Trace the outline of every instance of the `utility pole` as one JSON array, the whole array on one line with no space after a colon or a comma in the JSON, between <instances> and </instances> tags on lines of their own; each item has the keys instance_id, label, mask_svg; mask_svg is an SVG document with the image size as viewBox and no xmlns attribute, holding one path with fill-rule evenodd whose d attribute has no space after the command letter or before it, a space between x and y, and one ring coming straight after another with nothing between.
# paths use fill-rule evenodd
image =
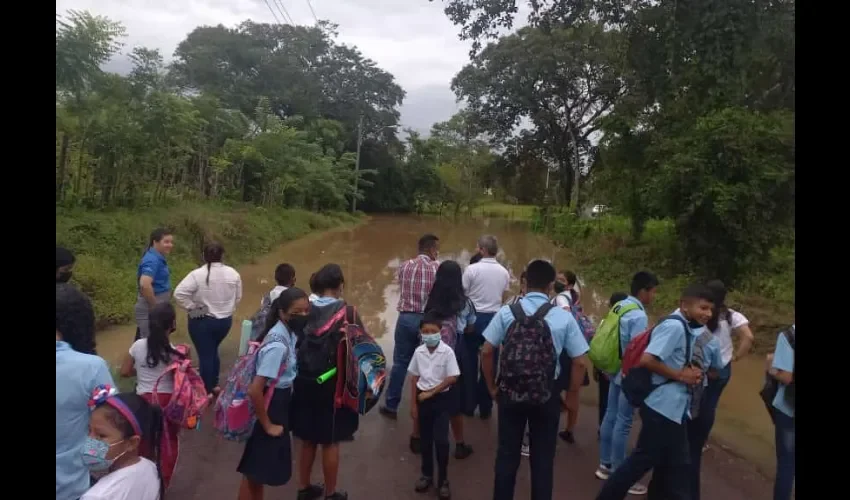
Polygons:
<instances>
[{"instance_id":1,"label":"utility pole","mask_svg":"<svg viewBox=\"0 0 850 500\"><path fill-rule=\"evenodd\" d=\"M361 154L362 137L363 131L362 132L363 117L361 113L358 123L357 145L354 178L353 182L352 203L352 213L356 212L356 208L359 174L359 169Z\"/></svg>"}]
</instances>

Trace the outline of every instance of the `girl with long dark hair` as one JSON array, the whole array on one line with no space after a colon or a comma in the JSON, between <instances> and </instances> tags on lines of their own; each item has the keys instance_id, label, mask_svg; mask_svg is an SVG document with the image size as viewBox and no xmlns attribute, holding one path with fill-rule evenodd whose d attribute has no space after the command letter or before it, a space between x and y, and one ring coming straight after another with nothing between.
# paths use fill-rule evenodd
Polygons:
<instances>
[{"instance_id":1,"label":"girl with long dark hair","mask_svg":"<svg viewBox=\"0 0 850 500\"><path fill-rule=\"evenodd\" d=\"M220 369L219 346L231 329L233 321L233 315L242 297L242 282L239 273L233 268L222 263L224 252L223 246L216 242L210 242L205 245L203 252L205 265L190 272L180 283L175 290L174 294L177 304L189 313L188 327L189 333L198 355L200 376L203 380L207 393L217 394Z\"/></svg>"},{"instance_id":2,"label":"girl with long dark hair","mask_svg":"<svg viewBox=\"0 0 850 500\"><path fill-rule=\"evenodd\" d=\"M247 392L256 411L257 421L247 442L237 469L243 476L238 496L239 500L262 500L265 486L279 486L288 483L292 474L292 457L290 437L290 406L292 395L292 386L297 373L296 346L296 332L303 330L310 307L306 292L298 288L290 287L285 290L272 303L265 327L257 341L262 344L257 354L257 372ZM274 391L267 408L265 394L270 390Z\"/></svg>"},{"instance_id":3,"label":"girl with long dark hair","mask_svg":"<svg viewBox=\"0 0 850 500\"><path fill-rule=\"evenodd\" d=\"M176 329L176 311L170 303L160 303L153 307L150 314L150 332L147 338L137 340L130 348L122 364L120 373L122 377L136 376L136 393L150 403L162 408L168 404L174 391L174 377L172 372L162 376L173 362L185 359L184 355L177 351L170 341L170 336ZM164 487L168 488L179 454L179 441L180 425L166 420L162 426L167 430L163 434L161 465ZM156 388L156 399L154 394Z\"/></svg>"},{"instance_id":4,"label":"girl with long dark hair","mask_svg":"<svg viewBox=\"0 0 850 500\"><path fill-rule=\"evenodd\" d=\"M159 407L151 404L137 394L131 393L116 394L114 388L107 386L99 386L95 390L90 401L92 411L86 443L80 450L82 462L94 477L99 478L98 482L82 495L81 500L103 500L121 498L132 498L136 500L165 500L165 486L162 480L160 464L160 448L163 418ZM146 458L143 454L142 449L150 450Z\"/></svg>"},{"instance_id":5,"label":"girl with long dark hair","mask_svg":"<svg viewBox=\"0 0 850 500\"><path fill-rule=\"evenodd\" d=\"M456 445L455 456L458 460L466 458L473 453L472 447L465 443L462 409L469 394L465 394L463 382L465 357L469 354L465 352L462 336L466 331L473 332L476 319L474 306L464 293L462 281L462 269L457 262L449 260L440 264L436 273L435 281L425 306L425 314L444 322L453 320L457 338L448 344L454 349L458 364L461 368L461 375L458 382L452 385L450 396L452 400L451 419L451 426ZM411 450L416 454L420 447L418 421L414 420L413 434L410 439Z\"/></svg>"}]
</instances>

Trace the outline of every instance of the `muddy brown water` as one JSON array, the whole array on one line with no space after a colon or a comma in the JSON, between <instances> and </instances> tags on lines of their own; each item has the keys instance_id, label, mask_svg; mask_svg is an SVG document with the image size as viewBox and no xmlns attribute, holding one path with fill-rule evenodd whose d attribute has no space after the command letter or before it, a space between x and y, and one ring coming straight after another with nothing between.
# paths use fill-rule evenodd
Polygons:
<instances>
[{"instance_id":1,"label":"muddy brown water","mask_svg":"<svg viewBox=\"0 0 850 500\"><path fill-rule=\"evenodd\" d=\"M274 251L239 269L243 282L243 299L237 310L233 329L222 345L223 357L231 359L238 348L241 321L250 317L258 308L262 297L273 285L273 273L276 265L283 262L293 263L297 273L297 285L306 289L310 274L326 263L334 262L342 266L346 280L344 299L357 306L370 333L380 338L387 355L391 357L393 328L397 317L398 285L394 281L396 269L400 262L415 255L417 239L424 233L434 233L440 237L440 260L453 259L466 266L480 234L495 234L498 238L501 249L499 258L512 275L512 291L518 290L518 277L524 265L536 257L552 260L559 269L571 268L567 254L541 236L531 233L525 223L495 219L455 221L426 217L398 216L377 216L356 227L318 233L283 245ZM775 451L772 425L758 395L763 379L763 361L761 357L749 357L734 364L732 378L723 395L712 437L714 446L721 446L754 463L763 474L772 476L775 469ZM133 340L135 324L106 329L98 334L98 352L113 365L117 365ZM596 319L607 309L607 298L596 293L591 282L582 286L585 311ZM184 314L180 314L175 341L189 343ZM584 390L582 397L584 403L596 405L596 389L592 386ZM183 276L174 276L174 286ZM581 418L592 418L590 411ZM580 277L582 270L574 269ZM677 305L669 304L671 310Z\"/></svg>"}]
</instances>

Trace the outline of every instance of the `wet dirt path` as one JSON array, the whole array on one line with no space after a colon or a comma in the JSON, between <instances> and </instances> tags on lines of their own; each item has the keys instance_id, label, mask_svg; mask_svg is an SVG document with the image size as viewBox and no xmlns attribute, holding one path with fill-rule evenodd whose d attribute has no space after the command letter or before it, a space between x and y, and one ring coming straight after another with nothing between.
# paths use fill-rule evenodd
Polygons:
<instances>
[{"instance_id":1,"label":"wet dirt path","mask_svg":"<svg viewBox=\"0 0 850 500\"><path fill-rule=\"evenodd\" d=\"M529 232L525 224L500 220L454 222L423 217L375 217L360 226L315 234L282 246L253 263L239 268L245 291L230 334L221 347L224 367L233 360L238 346L239 324L257 310L262 296L272 287L274 266L286 261L296 266L298 285L306 289L310 274L328 261L341 264L346 277L345 299L357 306L370 332L380 339L388 356L392 353L392 332L397 316L398 285L393 282L397 264L415 254L417 238L428 231L439 235L441 242L440 260L455 259L465 265L480 233L496 234L504 254L499 257L515 279L524 265L536 257L554 261L559 269L571 267L566 255L545 239ZM751 358L735 365L733 377L722 398L714 434L720 444L735 443L735 451L753 464L735 458L716 444L704 462L706 498L749 499L769 498L769 486L759 472L773 474L773 429L757 395L762 379L762 362ZM417 476L418 460L405 449L410 419L388 422L374 411L362 419L356 442L344 446L340 486L359 493L351 498L367 498L367 492L391 499L417 498L410 486ZM242 447L215 440L209 425L199 432L185 434L185 447L173 489L175 498L234 498L239 478L235 471ZM596 409L589 406L582 413L578 433L579 444L570 448L560 442L555 471L570 471L556 475L556 493L574 492L571 498L592 498L599 487L592 474L596 464ZM468 424L469 441L476 447L476 455L463 462L452 461L450 474L454 477L455 498L487 498L490 493L495 445L495 422L482 422L476 419ZM134 324L102 331L98 337L98 352L113 364L117 364L132 341ZM583 296L586 312L596 316L607 307L607 299L586 285ZM520 470L516 499L527 498L527 466ZM175 341L188 343L184 313L180 317ZM596 389L592 386L583 392L582 401L587 405L596 405ZM279 496L275 493L268 498L292 498L289 493ZM175 285L183 277L174 277Z\"/></svg>"}]
</instances>

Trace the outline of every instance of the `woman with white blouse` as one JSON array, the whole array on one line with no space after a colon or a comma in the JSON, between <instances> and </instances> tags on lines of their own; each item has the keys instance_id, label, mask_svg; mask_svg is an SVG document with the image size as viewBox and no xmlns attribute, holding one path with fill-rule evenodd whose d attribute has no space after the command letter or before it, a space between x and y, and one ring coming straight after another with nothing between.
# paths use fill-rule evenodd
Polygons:
<instances>
[{"instance_id":1,"label":"woman with white blouse","mask_svg":"<svg viewBox=\"0 0 850 500\"><path fill-rule=\"evenodd\" d=\"M731 378L732 363L748 355L755 339L749 327L749 320L742 314L727 307L725 301L727 290L724 284L719 280L712 280L705 284L715 295L715 306L712 317L706 326L713 334L719 343L723 368L717 373L709 373L706 387L703 394L698 416L690 421L688 425L689 444L690 448L692 477L690 481L691 491L691 500L700 500L700 477L701 455L714 423L717 407L723 391ZM732 336L738 337L739 343L736 351Z\"/></svg>"},{"instance_id":2,"label":"woman with white blouse","mask_svg":"<svg viewBox=\"0 0 850 500\"><path fill-rule=\"evenodd\" d=\"M242 282L239 273L233 268L222 263L224 249L219 243L211 242L204 246L203 254L205 265L190 272L180 283L174 291L175 301L189 313L188 330L199 359L200 376L203 380L208 393L217 392L220 367L219 346L231 329L235 310L242 297Z\"/></svg>"}]
</instances>

